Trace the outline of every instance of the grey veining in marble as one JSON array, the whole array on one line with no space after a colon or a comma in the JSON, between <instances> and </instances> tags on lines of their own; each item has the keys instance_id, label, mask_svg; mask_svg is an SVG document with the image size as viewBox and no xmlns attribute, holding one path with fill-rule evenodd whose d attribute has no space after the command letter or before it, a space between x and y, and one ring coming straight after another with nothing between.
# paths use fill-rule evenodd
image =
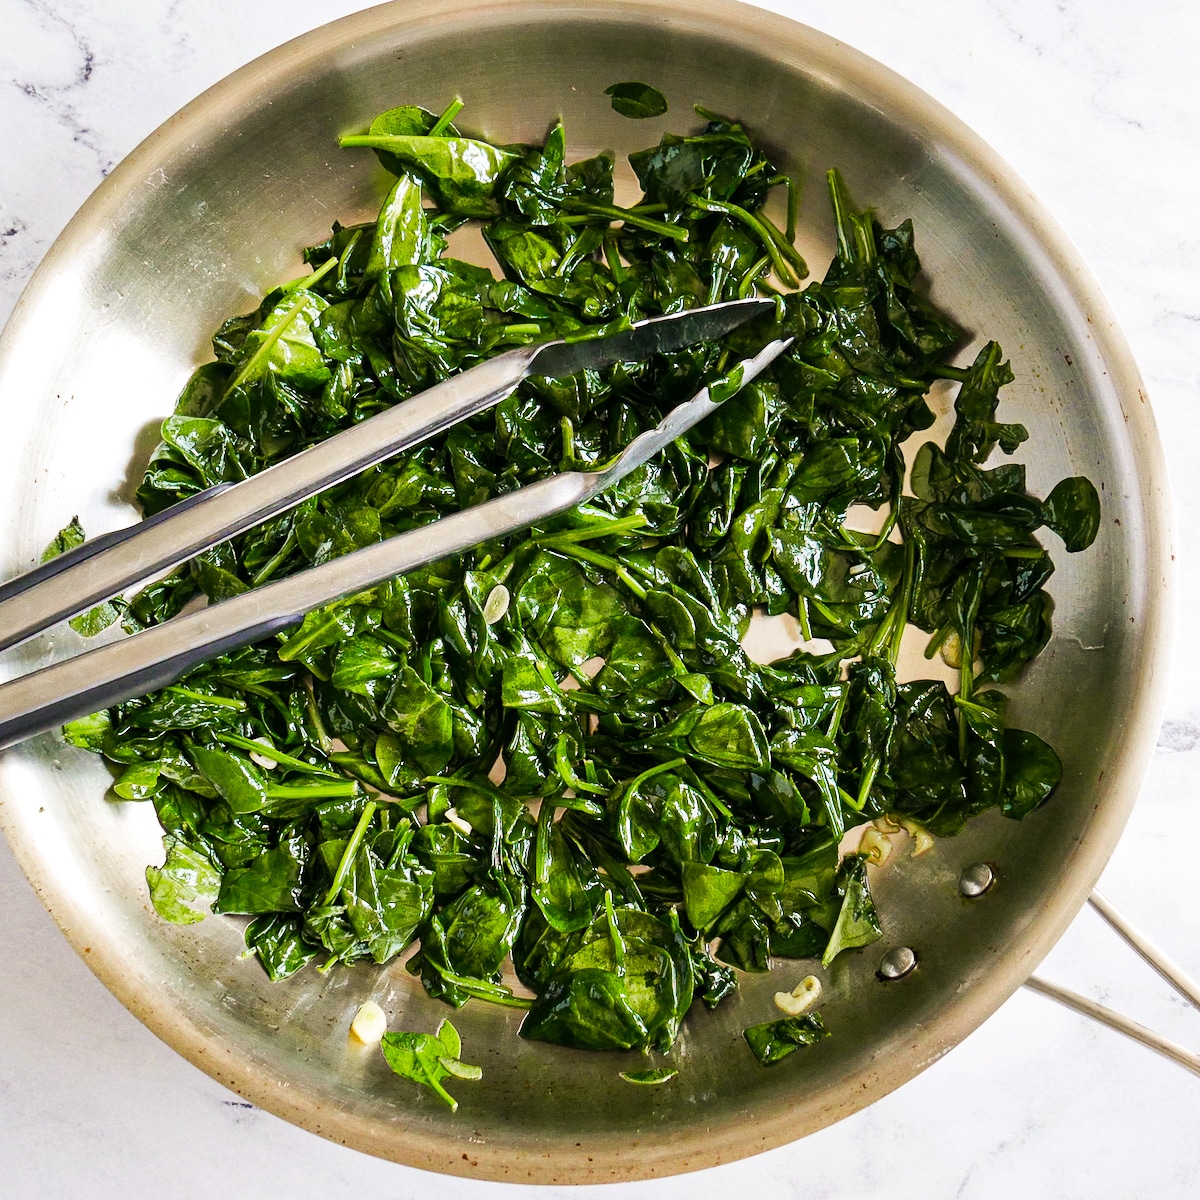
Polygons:
<instances>
[{"instance_id":1,"label":"grey veining in marble","mask_svg":"<svg viewBox=\"0 0 1200 1200\"><path fill-rule=\"evenodd\" d=\"M1200 633L1189 617L1200 596L1200 288L1200 95L1193 53L1200 42L1200 7L1185 0L1150 0L1139 6L1045 0L774 0L765 4L843 39L903 74L946 104L1007 159L1064 226L1106 291L1143 371L1165 445L1176 494L1182 606L1174 682L1154 765L1126 834L1102 881L1104 893L1194 975L1200 975L1200 920L1194 845L1200 770ZM856 1116L791 1147L692 1177L604 1190L605 1199L712 1197L753 1189L756 1196L840 1200L878 1194L891 1197L1178 1198L1200 1195L1200 1080L1129 1042L1029 993L1019 992L991 1021L912 1083ZM430 1177L329 1144L246 1105L168 1050L113 1000L64 941L1 844L0 903L6 930L6 969L0 973L0 1191L6 1198L276 1196L413 1195L435 1184L446 1200L487 1200L523 1189ZM34 267L78 205L127 151L197 93L271 46L361 6L344 0L124 0L0 0L0 322L7 316ZM1121 1009L1191 1047L1200 1047L1200 1014L1189 1009L1086 908L1038 973Z\"/></svg>"}]
</instances>

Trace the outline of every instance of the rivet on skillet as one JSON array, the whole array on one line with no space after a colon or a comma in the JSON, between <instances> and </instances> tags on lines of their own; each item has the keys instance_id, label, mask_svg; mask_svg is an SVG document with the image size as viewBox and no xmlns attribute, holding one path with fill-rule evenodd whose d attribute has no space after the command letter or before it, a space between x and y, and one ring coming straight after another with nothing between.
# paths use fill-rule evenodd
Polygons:
<instances>
[{"instance_id":1,"label":"rivet on skillet","mask_svg":"<svg viewBox=\"0 0 1200 1200\"><path fill-rule=\"evenodd\" d=\"M917 955L910 947L896 947L887 953L881 961L878 973L880 979L888 981L901 979L910 973L917 965Z\"/></svg>"},{"instance_id":2,"label":"rivet on skillet","mask_svg":"<svg viewBox=\"0 0 1200 1200\"><path fill-rule=\"evenodd\" d=\"M964 869L959 879L958 888L961 895L967 898L977 898L989 890L995 881L995 874L993 869L987 862L979 862Z\"/></svg>"}]
</instances>

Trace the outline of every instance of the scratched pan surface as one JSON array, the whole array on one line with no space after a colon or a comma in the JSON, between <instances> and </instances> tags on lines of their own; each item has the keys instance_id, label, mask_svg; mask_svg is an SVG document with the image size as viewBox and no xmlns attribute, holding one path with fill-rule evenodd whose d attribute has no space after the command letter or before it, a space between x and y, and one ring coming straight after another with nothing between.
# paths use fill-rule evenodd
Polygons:
<instances>
[{"instance_id":1,"label":"scratched pan surface","mask_svg":"<svg viewBox=\"0 0 1200 1200\"><path fill-rule=\"evenodd\" d=\"M338 150L335 138L399 102L440 109L456 90L468 101L466 126L502 141L538 140L561 112L574 152L632 151L690 123L692 101L742 118L806 184L800 243L819 276L832 250L822 173L838 164L860 202L873 204L886 224L912 216L936 301L1008 351L1019 379L1006 393L1006 418L1029 426L1029 486L1041 495L1064 474L1088 474L1102 491L1105 521L1093 549L1061 560L1053 582L1056 632L1048 650L1014 689L1014 718L1059 748L1066 777L1052 804L1020 824L987 817L921 859L896 859L874 879L887 933L875 947L841 956L826 975L825 1019L834 1036L767 1071L758 1067L739 1036L744 1025L769 1018L778 977L746 977L736 999L689 1018L676 1050L680 1075L662 1088L632 1088L617 1077L640 1057L588 1054L518 1039L519 1013L473 1002L454 1018L485 1082L461 1087L457 1115L346 1043L349 1020L363 999L377 998L398 1027L431 1029L444 1012L398 964L302 974L274 986L242 952L241 922L220 917L183 929L159 922L147 904L143 868L162 854L150 806L106 801L108 777L100 761L47 735L0 757L0 820L25 870L70 941L113 993L178 1052L252 1101L306 1128L377 1155L436 1170L514 1181L608 1181L682 1172L755 1153L821 1128L904 1083L975 1028L1022 982L1076 914L1122 831L1157 729L1167 645L1170 535L1157 435L1126 345L1070 245L1004 165L945 110L886 69L824 36L778 17L720 0L458 3L454 0L411 0L362 12L290 43L239 71L173 117L112 173L49 253L0 342L6 435L0 447L0 568L6 577L27 566L75 512L94 534L132 521L131 491L176 393L225 316L251 308L265 289L300 272L299 247L323 239L333 219L363 220L380 200L383 180L371 154ZM669 117L635 123L613 114L602 89L628 78L656 84L673 102ZM8 654L0 666L9 676L78 649L76 636L61 630ZM968 903L954 888L961 867L981 859L996 863L1000 883L983 899ZM916 947L921 965L907 980L883 985L874 976L882 953L895 944Z\"/></svg>"}]
</instances>

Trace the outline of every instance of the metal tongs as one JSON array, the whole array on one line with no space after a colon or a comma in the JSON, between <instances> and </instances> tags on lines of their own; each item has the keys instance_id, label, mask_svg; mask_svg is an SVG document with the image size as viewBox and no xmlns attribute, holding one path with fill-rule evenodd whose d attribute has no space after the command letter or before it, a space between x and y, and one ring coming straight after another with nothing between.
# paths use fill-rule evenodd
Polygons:
<instances>
[{"instance_id":1,"label":"metal tongs","mask_svg":"<svg viewBox=\"0 0 1200 1200\"><path fill-rule=\"evenodd\" d=\"M770 298L749 298L652 318L614 334L574 341L559 340L520 347L485 361L246 480L205 490L130 528L98 537L0 586L0 651L270 518L503 400L528 376L561 377L721 338L743 323L775 308ZM477 544L516 531L585 502L632 472L709 414L778 357L791 341L774 340L729 373L730 385L714 400L707 387L639 436L601 470L558 474L310 569L52 665L0 686L0 748L138 695L162 688L205 660L297 625L306 612Z\"/></svg>"}]
</instances>

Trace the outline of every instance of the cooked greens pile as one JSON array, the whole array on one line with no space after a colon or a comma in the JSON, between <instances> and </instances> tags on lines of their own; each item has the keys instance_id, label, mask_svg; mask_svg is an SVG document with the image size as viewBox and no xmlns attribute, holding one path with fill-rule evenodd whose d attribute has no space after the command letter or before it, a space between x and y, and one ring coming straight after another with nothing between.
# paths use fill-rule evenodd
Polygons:
<instances>
[{"instance_id":1,"label":"cooked greens pile","mask_svg":"<svg viewBox=\"0 0 1200 1200\"><path fill-rule=\"evenodd\" d=\"M600 463L768 336L793 336L793 349L697 430L585 508L315 611L287 635L217 659L167 689L67 727L70 739L104 754L119 770L116 795L153 802L166 835L166 864L147 871L155 907L166 920L191 922L212 911L252 915L245 939L274 980L310 963L387 962L419 942L408 964L430 994L458 1006L475 997L527 1008L522 1036L586 1048L669 1047L695 997L713 1007L736 987L736 971L766 971L774 956L832 958L880 936L863 856L837 854L845 829L888 813L942 836L988 808L1021 819L1049 796L1061 774L1056 753L1032 732L1006 727L1000 690L1048 641L1052 562L1034 535L1044 525L1080 551L1098 531L1097 495L1086 479L1064 479L1044 502L1028 494L1021 465L985 466L997 447L1011 455L1027 432L996 420L999 391L1013 376L994 342L962 370L944 362L965 335L921 296L911 223L885 230L830 173L838 252L823 281L792 291L807 271L792 238L763 212L770 191L792 186L736 122L705 112L700 134L670 135L630 159L645 194L631 209L615 205L610 156L568 163L561 124L538 146L496 146L458 133L455 106L440 117L413 106L390 110L345 145L372 148L396 180L376 222L343 228L304 254L312 273L269 293L255 312L225 322L164 428L138 495L147 516L210 486L240 479L508 347L759 292L778 295L776 315L716 343L564 379L530 379L499 406L207 553L131 600L124 619L132 629L166 620L201 593L215 602L560 470ZM740 645L753 613L793 614L809 649L762 666ZM907 623L960 671L956 696L939 681L897 682L895 662ZM928 442L914 457L908 496L900 444L935 420L925 397L936 380L958 381L955 426L943 450ZM766 1063L821 1035L817 1016L757 1025L748 1041ZM467 220L479 222L501 273L448 256L447 237ZM851 504L884 511L880 534L846 526ZM501 982L509 957L532 1002Z\"/></svg>"}]
</instances>

